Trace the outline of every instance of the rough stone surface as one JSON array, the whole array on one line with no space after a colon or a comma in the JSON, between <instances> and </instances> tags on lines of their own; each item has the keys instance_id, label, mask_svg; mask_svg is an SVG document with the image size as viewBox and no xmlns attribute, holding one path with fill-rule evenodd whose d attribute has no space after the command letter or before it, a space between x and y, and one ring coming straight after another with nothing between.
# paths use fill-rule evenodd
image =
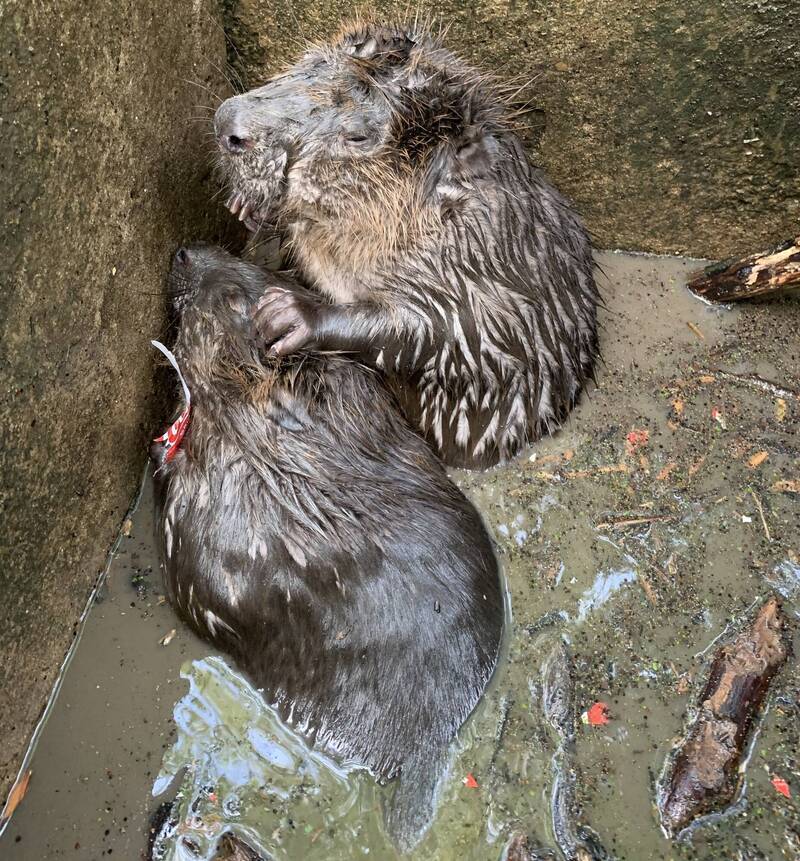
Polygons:
<instances>
[{"instance_id":1,"label":"rough stone surface","mask_svg":"<svg viewBox=\"0 0 800 861\"><path fill-rule=\"evenodd\" d=\"M800 53L794 0L695 0L652 3L641 0L485 0L411 4L381 0L373 5L382 16L403 15L417 6L448 28L447 43L481 68L525 85L536 109L532 119L535 157L581 209L600 247L682 253L711 258L749 251L795 235L800 213ZM227 27L238 50L229 52L253 85L292 60L307 40L326 39L354 9L346 0L226 0Z\"/></svg>"},{"instance_id":2,"label":"rough stone surface","mask_svg":"<svg viewBox=\"0 0 800 861\"><path fill-rule=\"evenodd\" d=\"M2 479L0 483L0 739L0 794L4 796L74 633L76 623L137 486L146 456L145 440L164 415L162 404L151 399L154 353L147 340L164 332L162 282L171 250L183 239L215 235L208 139L191 118L203 113L198 104L214 105L205 89L226 92L216 68L225 64L224 38L210 0L166 4L50 3L10 0L3 7L0 31L3 59L0 75L0 171L2 210L0 297L0 411Z\"/></svg>"}]
</instances>

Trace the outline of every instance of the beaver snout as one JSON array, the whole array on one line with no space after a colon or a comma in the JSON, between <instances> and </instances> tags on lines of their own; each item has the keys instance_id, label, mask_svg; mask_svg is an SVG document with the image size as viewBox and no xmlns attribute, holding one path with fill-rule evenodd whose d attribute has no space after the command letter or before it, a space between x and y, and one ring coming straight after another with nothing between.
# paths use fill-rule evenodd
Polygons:
<instances>
[{"instance_id":1,"label":"beaver snout","mask_svg":"<svg viewBox=\"0 0 800 861\"><path fill-rule=\"evenodd\" d=\"M189 267L191 264L191 253L189 249L185 247L179 247L175 253L173 259L173 267Z\"/></svg>"},{"instance_id":2,"label":"beaver snout","mask_svg":"<svg viewBox=\"0 0 800 861\"><path fill-rule=\"evenodd\" d=\"M228 99L220 106L215 115L214 122L215 137L219 146L224 152L233 155L237 155L252 149L255 143L255 136L248 126L246 112L237 104L235 99Z\"/></svg>"},{"instance_id":3,"label":"beaver snout","mask_svg":"<svg viewBox=\"0 0 800 861\"><path fill-rule=\"evenodd\" d=\"M181 311L192 298L195 293L199 283L199 249L183 246L177 249L173 255L167 281L167 294L176 311Z\"/></svg>"}]
</instances>

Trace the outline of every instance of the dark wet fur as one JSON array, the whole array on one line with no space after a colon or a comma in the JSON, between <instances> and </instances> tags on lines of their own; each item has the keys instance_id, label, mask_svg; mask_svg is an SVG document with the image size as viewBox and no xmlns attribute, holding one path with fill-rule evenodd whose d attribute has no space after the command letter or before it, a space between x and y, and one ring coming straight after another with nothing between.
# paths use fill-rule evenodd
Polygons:
<instances>
[{"instance_id":1,"label":"dark wet fur","mask_svg":"<svg viewBox=\"0 0 800 861\"><path fill-rule=\"evenodd\" d=\"M192 249L188 266L176 261L170 281L181 319L174 351L193 395L190 428L174 461L164 464L161 446L155 446L158 522L169 600L193 629L235 658L289 724L331 754L364 764L382 779L401 778L385 814L389 833L401 848L414 846L432 818L437 786L447 767L449 744L481 696L496 664L503 623L503 595L491 542L476 511L452 483L425 443L408 427L373 372L345 359L306 354L280 360L263 359L252 337L251 311L260 294L279 280L216 249Z\"/></svg>"},{"instance_id":2,"label":"dark wet fur","mask_svg":"<svg viewBox=\"0 0 800 861\"><path fill-rule=\"evenodd\" d=\"M286 231L301 276L337 304L310 324L310 344L354 354L383 372L409 418L450 464L481 468L510 457L563 422L592 374L597 354L597 293L590 242L583 224L568 203L528 160L517 133L507 92L449 52L424 27L365 23L347 29L330 44L309 50L294 66L264 86L226 101L216 112L217 134L233 127L253 142L247 153L221 155L222 170L235 200L262 223L275 222Z\"/></svg>"}]
</instances>

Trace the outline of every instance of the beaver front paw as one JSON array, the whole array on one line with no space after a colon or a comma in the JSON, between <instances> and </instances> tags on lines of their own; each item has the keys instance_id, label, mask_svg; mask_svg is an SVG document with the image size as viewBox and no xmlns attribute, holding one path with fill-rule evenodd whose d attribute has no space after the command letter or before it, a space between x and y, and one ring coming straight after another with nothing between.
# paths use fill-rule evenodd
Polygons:
<instances>
[{"instance_id":1,"label":"beaver front paw","mask_svg":"<svg viewBox=\"0 0 800 861\"><path fill-rule=\"evenodd\" d=\"M306 291L288 289L281 287L273 287L267 291L260 301L254 315L255 326L268 349L268 354L274 356L284 356L314 345L321 311L323 306L318 299Z\"/></svg>"}]
</instances>

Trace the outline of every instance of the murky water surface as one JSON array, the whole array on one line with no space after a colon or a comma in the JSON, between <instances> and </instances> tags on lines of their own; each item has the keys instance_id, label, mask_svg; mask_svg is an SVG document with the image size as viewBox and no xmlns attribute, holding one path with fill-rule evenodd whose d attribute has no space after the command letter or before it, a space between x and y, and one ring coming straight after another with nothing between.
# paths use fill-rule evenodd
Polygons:
<instances>
[{"instance_id":1,"label":"murky water surface","mask_svg":"<svg viewBox=\"0 0 800 861\"><path fill-rule=\"evenodd\" d=\"M800 383L800 299L734 309L711 308L691 298L682 287L689 261L603 253L605 310L599 383L563 430L506 468L455 477L479 506L494 533L509 587L513 614L505 659L483 704L462 733L435 825L413 857L422 861L498 861L511 833L526 833L531 846L556 847L565 824L550 811L554 779L566 780L572 800L569 828L592 827L608 856L620 859L779 859L800 857L799 681L793 659L778 677L746 768L743 793L729 814L701 823L683 842L671 843L660 832L654 807L654 782L695 698L716 639L735 627L755 602L776 591L797 630L800 589L799 498L785 483L800 480L799 399L756 388L744 378L756 374L792 389ZM130 530L113 562L34 758L31 789L0 842L0 854L9 861L56 858L145 858L149 817L162 802L178 798L180 816L155 847L161 859L211 859L220 834L232 830L265 856L277 859L392 859L397 856L381 835L380 790L367 775L309 750L282 727L244 678L181 626L161 598L162 589L151 539L152 499L147 485ZM571 657L574 682L570 707L579 714L599 700L611 709L606 726L578 725L567 762L556 726L543 712L554 691L541 669L563 645ZM769 783L775 774L787 780L795 797L787 799Z\"/></svg>"}]
</instances>

